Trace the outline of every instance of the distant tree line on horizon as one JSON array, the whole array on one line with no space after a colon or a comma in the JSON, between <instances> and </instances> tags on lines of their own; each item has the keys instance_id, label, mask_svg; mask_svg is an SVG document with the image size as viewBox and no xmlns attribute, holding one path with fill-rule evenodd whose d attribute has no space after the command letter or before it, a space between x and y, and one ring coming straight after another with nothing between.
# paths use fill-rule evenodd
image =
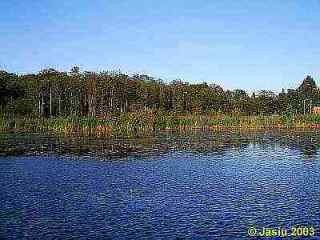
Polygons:
<instances>
[{"instance_id":1,"label":"distant tree line on horizon","mask_svg":"<svg viewBox=\"0 0 320 240\"><path fill-rule=\"evenodd\" d=\"M281 114L289 112L296 113L311 112L311 106L316 106L320 99L320 92L312 76L307 76L297 89L282 90L279 94L267 90L263 90L249 95L246 91L240 89L232 90L225 90L218 85L205 83L191 84L178 79L167 83L160 79L156 79L147 75L135 74L131 76L120 72L111 71L99 72L80 72L79 67L73 67L70 72L62 72L49 68L34 74L26 74L20 75L0 70L0 114L11 114L43 117L68 116L72 115L94 117L119 113L150 110L155 111L161 110L180 114L191 113L219 113L232 114L255 115L261 114L265 115L276 114Z\"/></svg>"}]
</instances>

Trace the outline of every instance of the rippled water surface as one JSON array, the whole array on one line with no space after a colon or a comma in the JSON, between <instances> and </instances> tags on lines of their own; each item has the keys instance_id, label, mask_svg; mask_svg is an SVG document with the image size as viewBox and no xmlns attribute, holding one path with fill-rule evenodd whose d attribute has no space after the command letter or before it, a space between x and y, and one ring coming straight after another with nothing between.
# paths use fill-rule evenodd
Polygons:
<instances>
[{"instance_id":1,"label":"rippled water surface","mask_svg":"<svg viewBox=\"0 0 320 240\"><path fill-rule=\"evenodd\" d=\"M142 156L130 156L125 158L103 161L97 157L51 154L35 156L0 156L0 239L7 239L186 239L248 239L247 231L250 226L263 227L290 227L294 225L311 226L317 230L316 234L320 237L320 158L317 152L317 145L305 146L280 144L275 140L262 143L248 143L244 146L233 146L222 151L190 151L186 148L171 150L158 155ZM206 142L195 144L205 150Z\"/></svg>"}]
</instances>

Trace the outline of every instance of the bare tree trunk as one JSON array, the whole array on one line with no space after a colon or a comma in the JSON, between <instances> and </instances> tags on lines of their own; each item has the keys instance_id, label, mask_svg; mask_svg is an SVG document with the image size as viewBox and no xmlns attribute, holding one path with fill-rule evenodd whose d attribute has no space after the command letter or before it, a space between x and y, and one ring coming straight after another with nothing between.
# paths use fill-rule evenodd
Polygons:
<instances>
[{"instance_id":1,"label":"bare tree trunk","mask_svg":"<svg viewBox=\"0 0 320 240\"><path fill-rule=\"evenodd\" d=\"M89 107L88 105L89 111L89 116L94 117L95 115L95 109L94 96L92 95L90 95L88 101Z\"/></svg>"},{"instance_id":2,"label":"bare tree trunk","mask_svg":"<svg viewBox=\"0 0 320 240\"><path fill-rule=\"evenodd\" d=\"M113 90L112 88L111 93L110 104L111 112L113 109Z\"/></svg>"},{"instance_id":3,"label":"bare tree trunk","mask_svg":"<svg viewBox=\"0 0 320 240\"><path fill-rule=\"evenodd\" d=\"M83 114L83 102L81 93L79 91L78 98L78 106L77 115L79 115L79 116Z\"/></svg>"},{"instance_id":4,"label":"bare tree trunk","mask_svg":"<svg viewBox=\"0 0 320 240\"><path fill-rule=\"evenodd\" d=\"M44 105L45 107L44 97L42 93L41 96L41 116L44 116Z\"/></svg>"},{"instance_id":5,"label":"bare tree trunk","mask_svg":"<svg viewBox=\"0 0 320 240\"><path fill-rule=\"evenodd\" d=\"M95 117L96 115L96 107L97 103L96 105L97 101L96 97L94 94L92 97L92 117Z\"/></svg>"},{"instance_id":6,"label":"bare tree trunk","mask_svg":"<svg viewBox=\"0 0 320 240\"><path fill-rule=\"evenodd\" d=\"M128 112L128 100L126 98L125 103L125 112Z\"/></svg>"},{"instance_id":7,"label":"bare tree trunk","mask_svg":"<svg viewBox=\"0 0 320 240\"><path fill-rule=\"evenodd\" d=\"M120 112L123 113L123 104L121 100L120 105Z\"/></svg>"},{"instance_id":8,"label":"bare tree trunk","mask_svg":"<svg viewBox=\"0 0 320 240\"><path fill-rule=\"evenodd\" d=\"M50 86L49 93L49 114L51 118L52 116L52 90Z\"/></svg>"},{"instance_id":9,"label":"bare tree trunk","mask_svg":"<svg viewBox=\"0 0 320 240\"><path fill-rule=\"evenodd\" d=\"M42 115L41 106L41 95L39 92L38 99L38 111L40 117Z\"/></svg>"},{"instance_id":10,"label":"bare tree trunk","mask_svg":"<svg viewBox=\"0 0 320 240\"><path fill-rule=\"evenodd\" d=\"M73 91L71 88L70 97L70 110L69 111L72 116L73 114L73 95L72 91Z\"/></svg>"},{"instance_id":11,"label":"bare tree trunk","mask_svg":"<svg viewBox=\"0 0 320 240\"><path fill-rule=\"evenodd\" d=\"M89 100L89 116L92 116L92 98L90 95Z\"/></svg>"},{"instance_id":12,"label":"bare tree trunk","mask_svg":"<svg viewBox=\"0 0 320 240\"><path fill-rule=\"evenodd\" d=\"M172 103L172 107L174 111L176 111L176 107L175 94L175 86L173 89Z\"/></svg>"},{"instance_id":13,"label":"bare tree trunk","mask_svg":"<svg viewBox=\"0 0 320 240\"><path fill-rule=\"evenodd\" d=\"M61 97L59 94L58 105L59 117L61 114Z\"/></svg>"},{"instance_id":14,"label":"bare tree trunk","mask_svg":"<svg viewBox=\"0 0 320 240\"><path fill-rule=\"evenodd\" d=\"M90 116L91 114L91 99L89 95L88 98L88 109L87 116Z\"/></svg>"}]
</instances>

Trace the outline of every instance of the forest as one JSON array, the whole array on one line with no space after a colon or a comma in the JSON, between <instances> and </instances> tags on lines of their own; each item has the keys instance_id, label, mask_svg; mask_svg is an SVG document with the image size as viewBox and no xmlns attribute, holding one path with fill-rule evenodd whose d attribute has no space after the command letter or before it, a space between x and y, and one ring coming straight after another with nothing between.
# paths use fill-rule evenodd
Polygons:
<instances>
[{"instance_id":1,"label":"forest","mask_svg":"<svg viewBox=\"0 0 320 240\"><path fill-rule=\"evenodd\" d=\"M311 106L316 106L320 99L320 92L312 76L307 76L297 89L283 90L279 94L266 90L261 90L250 95L244 90L239 89L233 90L225 90L218 85L205 83L193 84L177 79L167 83L160 79L156 79L147 75L135 74L131 76L116 71L94 72L80 72L79 67L73 67L70 72L61 72L54 69L46 69L34 74L26 74L20 75L0 70L0 114L13 114L21 116L46 117L68 116L73 115L80 116L101 117L116 113L134 112L146 110L172 112L181 114L190 113L218 113L248 115L262 115L281 114L285 112L302 113L310 112Z\"/></svg>"},{"instance_id":2,"label":"forest","mask_svg":"<svg viewBox=\"0 0 320 240\"><path fill-rule=\"evenodd\" d=\"M134 74L130 76L119 71L108 71L98 72L80 71L79 67L74 67L68 72L62 72L51 68L42 70L38 73L24 74L17 74L4 71L0 71L0 132L15 131L67 133L80 132L84 134L103 135L145 135L157 130L172 129L229 127L242 128L297 127L309 127L315 124L319 127L320 119L319 115L311 114L313 107L318 105L320 98L320 92L312 76L306 76L296 89L283 89L278 94L268 90L257 91L251 94L242 89L226 90L218 85L206 82L193 84L178 79L168 82L143 74Z\"/></svg>"}]
</instances>

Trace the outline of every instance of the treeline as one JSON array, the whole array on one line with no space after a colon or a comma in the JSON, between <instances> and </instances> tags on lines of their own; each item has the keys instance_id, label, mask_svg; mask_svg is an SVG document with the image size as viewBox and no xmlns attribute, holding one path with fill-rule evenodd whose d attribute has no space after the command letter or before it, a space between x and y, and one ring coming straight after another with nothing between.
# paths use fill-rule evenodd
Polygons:
<instances>
[{"instance_id":1,"label":"treeline","mask_svg":"<svg viewBox=\"0 0 320 240\"><path fill-rule=\"evenodd\" d=\"M61 72L54 69L46 69L34 74L26 74L20 75L0 70L0 113L27 116L53 117L62 116L77 116L100 117L118 113L145 111L154 111L158 110L182 114L189 113L217 113L251 115L262 115L281 114L289 112L298 113L310 112L312 106L316 106L320 99L320 92L312 76L307 76L297 89L282 90L279 94L269 91L263 90L256 93L250 94L243 90L237 89L232 91L224 89L217 85L205 83L191 84L177 79L166 84L163 80L144 75L137 74L130 76L120 72L109 71L103 72L80 72L79 67L73 67L70 72Z\"/></svg>"}]
</instances>

